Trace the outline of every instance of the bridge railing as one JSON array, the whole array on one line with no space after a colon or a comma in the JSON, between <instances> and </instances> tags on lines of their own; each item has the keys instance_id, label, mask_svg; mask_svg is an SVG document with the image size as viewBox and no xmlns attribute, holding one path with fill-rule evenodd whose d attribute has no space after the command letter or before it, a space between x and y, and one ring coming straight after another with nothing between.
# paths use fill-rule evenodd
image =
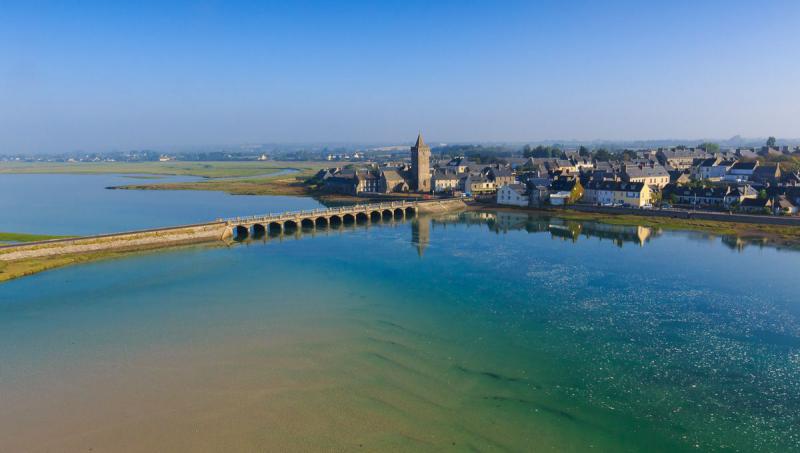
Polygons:
<instances>
[{"instance_id":1,"label":"bridge railing","mask_svg":"<svg viewBox=\"0 0 800 453\"><path fill-rule=\"evenodd\" d=\"M308 210L291 211L279 213L272 213L261 215L245 216L223 219L223 221L230 223L241 223L264 222L290 218L353 213L368 210L377 210L402 207L416 206L418 201L393 201L391 202L355 205L331 208L323 208Z\"/></svg>"}]
</instances>

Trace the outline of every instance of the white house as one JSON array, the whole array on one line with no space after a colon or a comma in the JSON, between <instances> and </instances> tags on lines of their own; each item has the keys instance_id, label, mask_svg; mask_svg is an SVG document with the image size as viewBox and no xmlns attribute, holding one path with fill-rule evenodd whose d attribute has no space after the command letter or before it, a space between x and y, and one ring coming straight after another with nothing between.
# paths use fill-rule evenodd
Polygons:
<instances>
[{"instance_id":1,"label":"white house","mask_svg":"<svg viewBox=\"0 0 800 453\"><path fill-rule=\"evenodd\" d=\"M740 161L729 168L728 172L723 179L729 182L741 182L750 180L755 170L758 166L758 161L748 162L742 162Z\"/></svg>"},{"instance_id":2,"label":"white house","mask_svg":"<svg viewBox=\"0 0 800 453\"><path fill-rule=\"evenodd\" d=\"M508 184L500 187L500 188L497 192L497 204L505 205L524 206L528 206L529 202L529 197L526 193L526 186L523 184Z\"/></svg>"}]
</instances>

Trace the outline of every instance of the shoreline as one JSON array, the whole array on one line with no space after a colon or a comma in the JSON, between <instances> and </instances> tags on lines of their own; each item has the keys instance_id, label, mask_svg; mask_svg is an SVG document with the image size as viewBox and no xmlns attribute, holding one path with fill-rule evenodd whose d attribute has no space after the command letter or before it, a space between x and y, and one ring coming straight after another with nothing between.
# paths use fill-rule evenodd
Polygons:
<instances>
[{"instance_id":1,"label":"shoreline","mask_svg":"<svg viewBox=\"0 0 800 453\"><path fill-rule=\"evenodd\" d=\"M468 204L468 209L476 211L483 211L525 213L529 215L550 216L568 220L585 221L593 221L613 225L642 226L654 228L661 228L673 231L692 231L703 232L721 236L735 236L745 240L754 239L766 239L771 241L776 245L795 248L800 248L800 226L767 224L768 223L747 223L731 221L698 219L663 216L652 216L623 213L591 212L566 208L542 208L520 207L474 202Z\"/></svg>"},{"instance_id":2,"label":"shoreline","mask_svg":"<svg viewBox=\"0 0 800 453\"><path fill-rule=\"evenodd\" d=\"M7 261L0 260L0 285L6 282L58 268L110 259L126 258L138 255L163 251L169 251L199 247L211 247L228 246L224 241L204 240L178 242L165 246L161 245L137 246L127 249L123 248L118 249L66 254Z\"/></svg>"}]
</instances>

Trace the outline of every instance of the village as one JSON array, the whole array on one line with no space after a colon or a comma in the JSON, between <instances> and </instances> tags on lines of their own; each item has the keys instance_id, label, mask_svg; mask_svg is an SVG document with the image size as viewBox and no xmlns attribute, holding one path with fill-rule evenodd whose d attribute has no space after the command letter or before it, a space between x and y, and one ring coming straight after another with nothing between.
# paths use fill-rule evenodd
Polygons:
<instances>
[{"instance_id":1,"label":"village","mask_svg":"<svg viewBox=\"0 0 800 453\"><path fill-rule=\"evenodd\" d=\"M800 156L800 147L770 146L722 150L682 147L630 150L614 155L609 160L599 160L583 150L564 150L554 157L505 157L489 163L462 156L452 156L442 159L431 159L431 150L420 134L411 149L410 160L366 162L321 170L311 181L326 192L365 197L390 196L465 197L506 206L531 207L565 206L574 204L641 209L685 209L734 212L769 215L797 215L800 204L800 173L782 169L779 156Z\"/></svg>"}]
</instances>

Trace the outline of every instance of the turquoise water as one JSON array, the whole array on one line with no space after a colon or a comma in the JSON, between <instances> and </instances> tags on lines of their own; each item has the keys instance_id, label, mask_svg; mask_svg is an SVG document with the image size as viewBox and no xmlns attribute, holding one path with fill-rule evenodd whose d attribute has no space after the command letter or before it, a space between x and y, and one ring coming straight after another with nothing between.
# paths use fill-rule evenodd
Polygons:
<instances>
[{"instance_id":1,"label":"turquoise water","mask_svg":"<svg viewBox=\"0 0 800 453\"><path fill-rule=\"evenodd\" d=\"M118 185L188 181L198 178L174 176L144 180L122 175L80 175L0 174L0 232L18 232L42 234L71 235L98 234L211 221L215 219L298 209L315 209L323 206L313 199L305 197L273 196L234 196L221 192L108 190L104 188Z\"/></svg>"},{"instance_id":2,"label":"turquoise water","mask_svg":"<svg viewBox=\"0 0 800 453\"><path fill-rule=\"evenodd\" d=\"M796 282L800 253L695 233L672 232L499 213L471 213L280 237L219 247L193 247L59 269L0 285L0 451L124 451L442 451L797 451L800 446L800 304Z\"/></svg>"}]
</instances>

